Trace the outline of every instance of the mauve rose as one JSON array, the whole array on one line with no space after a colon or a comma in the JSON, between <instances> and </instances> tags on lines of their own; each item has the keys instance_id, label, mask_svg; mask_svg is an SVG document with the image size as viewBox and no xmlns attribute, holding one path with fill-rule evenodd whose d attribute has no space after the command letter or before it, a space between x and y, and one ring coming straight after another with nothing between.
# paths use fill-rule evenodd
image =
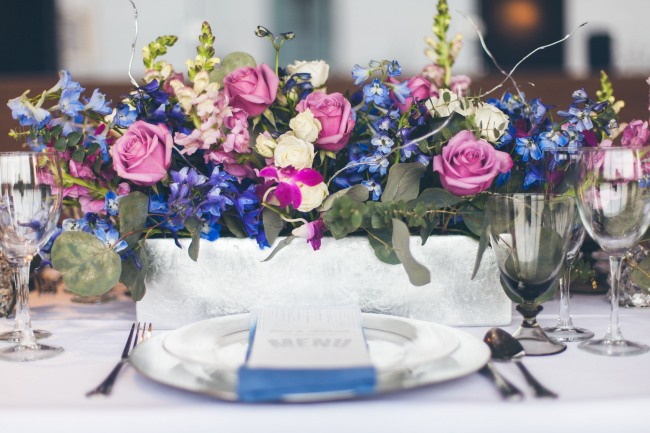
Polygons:
<instances>
[{"instance_id":1,"label":"mauve rose","mask_svg":"<svg viewBox=\"0 0 650 433\"><path fill-rule=\"evenodd\" d=\"M447 145L442 148L442 154L433 157L433 170L439 173L443 187L454 195L461 196L476 194L485 190L489 187L498 173L507 173L513 165L513 161L508 153L496 150L491 144L482 139L476 139L471 131L463 130L450 139Z\"/></svg>"},{"instance_id":2,"label":"mauve rose","mask_svg":"<svg viewBox=\"0 0 650 433\"><path fill-rule=\"evenodd\" d=\"M271 68L265 64L262 64L256 68L250 67L241 67L226 76L223 83L225 92L230 101L230 105L235 108L239 108L245 111L249 116L254 117L259 115L265 111L275 100L278 88L279 80Z\"/></svg>"},{"instance_id":3,"label":"mauve rose","mask_svg":"<svg viewBox=\"0 0 650 433\"><path fill-rule=\"evenodd\" d=\"M650 134L650 132L648 129L648 121L634 120L625 127L625 128L622 134L621 145L625 147L643 147L647 141Z\"/></svg>"},{"instance_id":4,"label":"mauve rose","mask_svg":"<svg viewBox=\"0 0 650 433\"><path fill-rule=\"evenodd\" d=\"M312 112L314 116L321 124L321 130L318 135L318 139L314 145L318 148L323 150L336 152L342 149L349 141L355 123L352 117L352 110L349 101L340 93L327 94L320 92L312 92L296 106L297 112L303 112L308 109Z\"/></svg>"},{"instance_id":5,"label":"mauve rose","mask_svg":"<svg viewBox=\"0 0 650 433\"><path fill-rule=\"evenodd\" d=\"M400 113L405 113L410 107L414 99L417 101L427 99L431 96L438 96L437 88L433 87L431 82L420 75L417 75L408 80L407 86L411 91L411 95L407 97L404 104L401 104L397 101L396 103L399 109Z\"/></svg>"},{"instance_id":6,"label":"mauve rose","mask_svg":"<svg viewBox=\"0 0 650 433\"><path fill-rule=\"evenodd\" d=\"M141 186L151 186L165 177L170 166L172 153L173 141L172 137L165 125L155 125L140 121L135 121L127 130L124 135L117 140L112 149L113 167L119 176Z\"/></svg>"}]
</instances>

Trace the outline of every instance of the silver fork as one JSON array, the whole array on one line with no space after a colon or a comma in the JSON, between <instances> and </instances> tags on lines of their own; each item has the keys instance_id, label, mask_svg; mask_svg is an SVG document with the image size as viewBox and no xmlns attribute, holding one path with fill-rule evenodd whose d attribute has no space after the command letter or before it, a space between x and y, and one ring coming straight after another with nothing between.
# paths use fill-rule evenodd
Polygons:
<instances>
[{"instance_id":1,"label":"silver fork","mask_svg":"<svg viewBox=\"0 0 650 433\"><path fill-rule=\"evenodd\" d=\"M147 328L146 321L142 326L142 331L140 328L140 324L138 321L137 328L135 323L133 323L125 346L122 353L120 360L106 378L94 389L86 393L87 398L88 397L99 394L106 395L110 395L111 391L121 369L128 361L130 351L137 346L140 342L144 341L150 337L152 333L152 325L150 322Z\"/></svg>"}]
</instances>

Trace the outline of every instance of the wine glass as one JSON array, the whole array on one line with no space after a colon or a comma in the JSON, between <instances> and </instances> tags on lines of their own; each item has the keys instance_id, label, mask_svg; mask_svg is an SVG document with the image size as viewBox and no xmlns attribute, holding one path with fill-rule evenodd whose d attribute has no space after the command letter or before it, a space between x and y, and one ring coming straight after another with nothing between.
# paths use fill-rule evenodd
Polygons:
<instances>
[{"instance_id":1,"label":"wine glass","mask_svg":"<svg viewBox=\"0 0 650 433\"><path fill-rule=\"evenodd\" d=\"M551 340L537 323L536 316L542 309L541 305L545 296L553 289L565 258L568 244L568 236L575 210L573 199L569 196L549 194L525 193L516 194L496 194L489 196L486 208L487 225L491 243L501 275L502 284L508 295L518 303L517 309L525 319L513 335L521 342L527 355L548 355L562 352L566 349L566 345Z\"/></svg>"},{"instance_id":2,"label":"wine glass","mask_svg":"<svg viewBox=\"0 0 650 433\"><path fill-rule=\"evenodd\" d=\"M572 320L570 312L570 287L572 266L584 241L586 232L577 210L574 215L573 222L569 234L569 241L565 263L565 271L558 281L560 297L560 306L558 319L555 326L543 328L545 332L553 341L568 342L583 341L591 338L595 335L592 331L574 326ZM575 174L580 158L577 148L557 147L546 152L546 186L548 190L558 194L574 194Z\"/></svg>"},{"instance_id":3,"label":"wine glass","mask_svg":"<svg viewBox=\"0 0 650 433\"><path fill-rule=\"evenodd\" d=\"M611 310L609 326L604 338L583 342L578 347L589 352L609 356L623 356L639 354L650 350L648 346L623 339L618 318L621 264L626 250L639 241L650 225L650 147L641 147L635 148L621 147L597 148L582 148L579 168L576 178L576 200L580 216L588 233L609 256L611 281Z\"/></svg>"},{"instance_id":4,"label":"wine glass","mask_svg":"<svg viewBox=\"0 0 650 433\"><path fill-rule=\"evenodd\" d=\"M20 333L20 338L16 345L0 349L0 359L15 361L29 361L49 358L58 355L64 350L59 347L37 343L31 326L28 288L31 260L46 243L55 230L58 222L62 204L61 171L57 154L52 152L16 152L12 153L0 153L0 244L7 259L14 269L17 297L16 310L16 323Z\"/></svg>"}]
</instances>

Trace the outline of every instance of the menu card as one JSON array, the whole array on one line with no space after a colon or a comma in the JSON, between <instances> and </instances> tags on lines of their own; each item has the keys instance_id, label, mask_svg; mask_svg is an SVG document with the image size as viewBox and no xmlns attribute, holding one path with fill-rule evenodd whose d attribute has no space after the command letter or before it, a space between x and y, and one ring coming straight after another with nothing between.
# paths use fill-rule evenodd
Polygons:
<instances>
[{"instance_id":1,"label":"menu card","mask_svg":"<svg viewBox=\"0 0 650 433\"><path fill-rule=\"evenodd\" d=\"M338 307L290 308L264 308L253 313L249 349L245 365L240 369L238 389L240 399L250 401L275 400L290 394L345 392L364 393L372 392L376 382L376 374L371 362L361 324L361 316L358 306L342 306Z\"/></svg>"}]
</instances>

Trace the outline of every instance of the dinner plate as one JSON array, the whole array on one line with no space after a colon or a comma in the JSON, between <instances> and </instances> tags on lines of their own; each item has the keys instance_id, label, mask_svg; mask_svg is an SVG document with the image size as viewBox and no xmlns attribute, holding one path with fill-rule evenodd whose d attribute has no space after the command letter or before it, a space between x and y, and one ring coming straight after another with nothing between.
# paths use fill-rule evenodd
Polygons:
<instances>
[{"instance_id":1,"label":"dinner plate","mask_svg":"<svg viewBox=\"0 0 650 433\"><path fill-rule=\"evenodd\" d=\"M403 352L406 349L400 349L406 342L403 334L388 331L366 329L367 335L372 334L379 345L375 344L377 350L370 349L371 359L384 365L377 377L376 394L380 394L425 386L458 378L474 373L486 364L490 356L490 351L482 341L463 331L441 325L417 323L421 326L428 326L434 333L444 329L444 333L454 337L457 342L457 348L447 355L427 363L415 365L411 368L405 368L395 359L389 361L377 359L387 355ZM130 356L130 360L135 369L144 376L159 383L179 389L220 399L234 401L238 400L236 389L236 376L234 381L231 373L221 374L210 374L209 370L197 370L198 364L186 362L169 353L162 344L169 333L155 336L136 347ZM347 395L308 395L286 396L286 401L296 402L338 399L355 396L351 394ZM244 320L247 327L249 319L240 316L237 320ZM369 326L367 321L364 313L364 325ZM399 319L409 322L418 322L405 319Z\"/></svg>"},{"instance_id":2,"label":"dinner plate","mask_svg":"<svg viewBox=\"0 0 650 433\"><path fill-rule=\"evenodd\" d=\"M372 363L379 374L391 373L399 369L414 369L447 356L458 348L459 339L444 326L393 316L364 313L362 317L362 323ZM229 375L233 381L239 368L244 363L249 340L250 314L242 314L209 319L191 324L169 333L163 342L163 346L168 352L182 361L197 374L204 374L210 377L217 375Z\"/></svg>"}]
</instances>

